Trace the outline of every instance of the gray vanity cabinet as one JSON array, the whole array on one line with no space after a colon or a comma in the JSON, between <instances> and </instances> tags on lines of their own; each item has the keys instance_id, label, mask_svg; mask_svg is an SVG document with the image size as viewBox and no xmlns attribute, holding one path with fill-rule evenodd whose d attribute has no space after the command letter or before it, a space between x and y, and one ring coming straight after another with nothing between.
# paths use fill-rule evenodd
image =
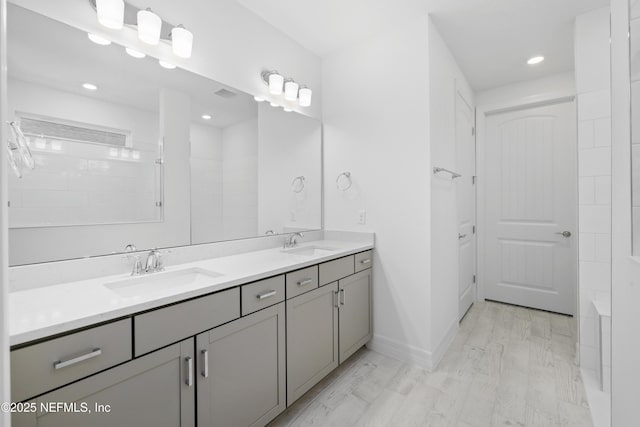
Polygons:
<instances>
[{"instance_id":1,"label":"gray vanity cabinet","mask_svg":"<svg viewBox=\"0 0 640 427\"><path fill-rule=\"evenodd\" d=\"M12 418L13 427L80 427L149 426L160 427L195 426L195 409L194 342L191 338L156 351L147 355L43 395L29 402L36 404L37 412L16 414ZM82 411L84 406L92 412L80 413L69 412L69 407L64 410L57 408L58 412L41 412L41 404L61 402L75 404L75 410ZM102 406L102 413L97 405L110 405Z\"/></svg>"},{"instance_id":2,"label":"gray vanity cabinet","mask_svg":"<svg viewBox=\"0 0 640 427\"><path fill-rule=\"evenodd\" d=\"M285 331L285 304L282 302L196 336L197 372L197 411L199 427L218 426L256 427L265 425L286 408L285 385L286 380Z\"/></svg>"},{"instance_id":3,"label":"gray vanity cabinet","mask_svg":"<svg viewBox=\"0 0 640 427\"><path fill-rule=\"evenodd\" d=\"M288 300L286 304L287 318L287 406L294 402L329 373L338 366L338 308L337 293L337 282L319 288Z\"/></svg>"},{"instance_id":4,"label":"gray vanity cabinet","mask_svg":"<svg viewBox=\"0 0 640 427\"><path fill-rule=\"evenodd\" d=\"M372 325L371 306L372 300L371 277L371 269L366 269L343 279L339 280L338 285L339 290L338 301L340 307L339 312L339 362L343 362L356 351L370 340L372 336Z\"/></svg>"}]
</instances>

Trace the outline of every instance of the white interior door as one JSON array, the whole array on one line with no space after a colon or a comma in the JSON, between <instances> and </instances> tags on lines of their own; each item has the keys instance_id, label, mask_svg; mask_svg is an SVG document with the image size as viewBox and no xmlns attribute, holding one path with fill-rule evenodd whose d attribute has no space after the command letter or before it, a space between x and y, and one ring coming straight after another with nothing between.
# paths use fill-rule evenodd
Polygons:
<instances>
[{"instance_id":1,"label":"white interior door","mask_svg":"<svg viewBox=\"0 0 640 427\"><path fill-rule=\"evenodd\" d=\"M486 237L484 257L486 267L485 298L566 314L575 314L575 295L577 282L577 178L575 102L564 102L490 115L486 121Z\"/></svg>"},{"instance_id":2,"label":"white interior door","mask_svg":"<svg viewBox=\"0 0 640 427\"><path fill-rule=\"evenodd\" d=\"M470 307L475 299L476 293L475 274L476 276L475 235L476 207L475 186L475 160L476 154L475 149L474 114L473 110L463 97L458 93L456 99L456 171L462 175L456 182L458 233L459 248L458 253L459 260L458 265L459 273L458 277L459 285L459 320L463 317Z\"/></svg>"}]
</instances>

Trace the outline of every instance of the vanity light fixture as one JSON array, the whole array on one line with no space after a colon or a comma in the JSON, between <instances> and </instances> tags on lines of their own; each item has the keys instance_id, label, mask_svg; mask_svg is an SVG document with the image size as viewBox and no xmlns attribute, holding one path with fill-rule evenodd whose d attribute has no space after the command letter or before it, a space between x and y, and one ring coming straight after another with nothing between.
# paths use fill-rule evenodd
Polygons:
<instances>
[{"instance_id":1,"label":"vanity light fixture","mask_svg":"<svg viewBox=\"0 0 640 427\"><path fill-rule=\"evenodd\" d=\"M147 55L143 53L131 48L127 47L126 46L125 50L127 54L135 58L139 58L137 59L143 58Z\"/></svg>"},{"instance_id":2,"label":"vanity light fixture","mask_svg":"<svg viewBox=\"0 0 640 427\"><path fill-rule=\"evenodd\" d=\"M311 104L312 90L305 85L301 85L291 78L285 79L281 74L274 70L263 70L261 74L262 81L268 86L270 95L280 95L284 93L284 98L286 101L293 102L297 101L300 106L305 107L309 107ZM271 105L275 107L279 105L276 101L271 101ZM257 101L262 98L258 96L254 97Z\"/></svg>"},{"instance_id":3,"label":"vanity light fixture","mask_svg":"<svg viewBox=\"0 0 640 427\"><path fill-rule=\"evenodd\" d=\"M211 120L212 116L208 114L204 114L200 117L202 117L202 119L207 120Z\"/></svg>"},{"instance_id":4,"label":"vanity light fixture","mask_svg":"<svg viewBox=\"0 0 640 427\"><path fill-rule=\"evenodd\" d=\"M176 67L177 66L173 64L162 60L159 60L159 65L164 68L167 69L175 69Z\"/></svg>"},{"instance_id":5,"label":"vanity light fixture","mask_svg":"<svg viewBox=\"0 0 640 427\"><path fill-rule=\"evenodd\" d=\"M530 65L535 65L540 63L544 61L544 56L535 56L528 59L527 64Z\"/></svg>"},{"instance_id":6,"label":"vanity light fixture","mask_svg":"<svg viewBox=\"0 0 640 427\"><path fill-rule=\"evenodd\" d=\"M97 13L98 22L106 28L117 30L122 29L124 24L124 20L125 2L122 0L96 0L95 4Z\"/></svg>"},{"instance_id":7,"label":"vanity light fixture","mask_svg":"<svg viewBox=\"0 0 640 427\"><path fill-rule=\"evenodd\" d=\"M99 88L95 85L90 83L83 83L82 86L84 89L92 91L95 91Z\"/></svg>"},{"instance_id":8,"label":"vanity light fixture","mask_svg":"<svg viewBox=\"0 0 640 427\"><path fill-rule=\"evenodd\" d=\"M111 41L107 39L89 32L87 35L89 39L90 40L94 43L98 44L99 45L106 46L111 44Z\"/></svg>"},{"instance_id":9,"label":"vanity light fixture","mask_svg":"<svg viewBox=\"0 0 640 427\"><path fill-rule=\"evenodd\" d=\"M159 43L162 25L162 19L149 8L145 10L139 10L137 13L137 22L138 38L143 42L152 45L156 45Z\"/></svg>"},{"instance_id":10,"label":"vanity light fixture","mask_svg":"<svg viewBox=\"0 0 640 427\"><path fill-rule=\"evenodd\" d=\"M297 83L292 79L287 79L286 81L285 79L284 87L285 99L289 101L295 101L298 97L299 84Z\"/></svg>"},{"instance_id":11,"label":"vanity light fixture","mask_svg":"<svg viewBox=\"0 0 640 427\"><path fill-rule=\"evenodd\" d=\"M193 44L193 34L189 30L185 29L183 25L178 25L172 29L171 33L171 37L173 53L177 56L183 58L187 59L191 57Z\"/></svg>"}]
</instances>

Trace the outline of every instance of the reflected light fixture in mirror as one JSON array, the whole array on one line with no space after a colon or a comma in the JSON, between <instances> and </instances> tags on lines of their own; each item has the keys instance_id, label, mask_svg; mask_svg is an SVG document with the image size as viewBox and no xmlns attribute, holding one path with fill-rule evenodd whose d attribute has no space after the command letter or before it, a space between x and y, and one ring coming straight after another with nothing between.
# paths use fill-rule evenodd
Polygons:
<instances>
[{"instance_id":1,"label":"reflected light fixture in mirror","mask_svg":"<svg viewBox=\"0 0 640 427\"><path fill-rule=\"evenodd\" d=\"M207 120L211 120L212 118L212 116L208 114L203 114L201 117L202 119Z\"/></svg>"},{"instance_id":2,"label":"reflected light fixture in mirror","mask_svg":"<svg viewBox=\"0 0 640 427\"><path fill-rule=\"evenodd\" d=\"M104 46L110 45L111 41L107 39L97 35L90 33L87 34L87 35L90 41L91 41L96 44Z\"/></svg>"},{"instance_id":3,"label":"reflected light fixture in mirror","mask_svg":"<svg viewBox=\"0 0 640 427\"><path fill-rule=\"evenodd\" d=\"M534 56L527 60L527 64L530 65L535 65L540 63L544 61L544 56Z\"/></svg>"},{"instance_id":4,"label":"reflected light fixture in mirror","mask_svg":"<svg viewBox=\"0 0 640 427\"><path fill-rule=\"evenodd\" d=\"M149 8L138 11L137 15L138 37L142 42L152 45L156 45L159 43L162 24L162 19Z\"/></svg>"},{"instance_id":5,"label":"reflected light fixture in mirror","mask_svg":"<svg viewBox=\"0 0 640 427\"><path fill-rule=\"evenodd\" d=\"M190 31L186 30L182 24L178 26L173 28L171 32L172 45L173 53L177 56L185 59L190 58L192 53L193 39L193 35Z\"/></svg>"},{"instance_id":6,"label":"reflected light fixture in mirror","mask_svg":"<svg viewBox=\"0 0 640 427\"><path fill-rule=\"evenodd\" d=\"M160 66L166 69L175 69L176 67L177 66L173 64L162 60L160 60L158 61Z\"/></svg>"},{"instance_id":7,"label":"reflected light fixture in mirror","mask_svg":"<svg viewBox=\"0 0 640 427\"><path fill-rule=\"evenodd\" d=\"M89 83L83 83L82 87L87 90L94 91L98 89L96 85Z\"/></svg>"},{"instance_id":8,"label":"reflected light fixture in mirror","mask_svg":"<svg viewBox=\"0 0 640 427\"><path fill-rule=\"evenodd\" d=\"M96 0L97 17L100 24L107 28L118 30L123 28L124 22L124 16L125 4L123 0Z\"/></svg>"},{"instance_id":9,"label":"reflected light fixture in mirror","mask_svg":"<svg viewBox=\"0 0 640 427\"><path fill-rule=\"evenodd\" d=\"M263 98L258 96L254 96L254 100L258 102L263 102L266 100Z\"/></svg>"},{"instance_id":10,"label":"reflected light fixture in mirror","mask_svg":"<svg viewBox=\"0 0 640 427\"><path fill-rule=\"evenodd\" d=\"M135 58L139 58L137 59L143 58L146 56L145 54L134 49L127 47L126 46L125 50L127 54Z\"/></svg>"}]
</instances>

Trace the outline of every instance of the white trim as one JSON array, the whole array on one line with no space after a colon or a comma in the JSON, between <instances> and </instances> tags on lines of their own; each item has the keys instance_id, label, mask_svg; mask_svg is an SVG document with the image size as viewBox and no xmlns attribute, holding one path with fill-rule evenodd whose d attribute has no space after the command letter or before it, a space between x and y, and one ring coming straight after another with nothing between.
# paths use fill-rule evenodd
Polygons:
<instances>
[{"instance_id":1,"label":"white trim","mask_svg":"<svg viewBox=\"0 0 640 427\"><path fill-rule=\"evenodd\" d=\"M575 91L565 90L559 90L533 96L527 96L499 103L477 106L476 111L476 164L477 186L476 190L477 204L476 216L477 220L477 244L476 248L477 256L477 281L476 285L477 299L482 302L485 298L485 285L486 271L485 256L486 236L485 232L486 214L486 190L484 182L486 158L486 144L485 137L487 117L492 114L525 108L564 102L575 99Z\"/></svg>"},{"instance_id":2,"label":"white trim","mask_svg":"<svg viewBox=\"0 0 640 427\"><path fill-rule=\"evenodd\" d=\"M444 337L433 352L426 350L379 335L374 335L372 339L366 346L373 351L406 363L414 364L428 371L433 371L444 356L454 340L457 333L459 324L457 319L450 324Z\"/></svg>"},{"instance_id":3,"label":"white trim","mask_svg":"<svg viewBox=\"0 0 640 427\"><path fill-rule=\"evenodd\" d=\"M433 366L432 361L432 353L426 350L379 335L374 335L371 341L366 346L370 349L376 352L403 362L417 365L424 369L431 371Z\"/></svg>"}]
</instances>

